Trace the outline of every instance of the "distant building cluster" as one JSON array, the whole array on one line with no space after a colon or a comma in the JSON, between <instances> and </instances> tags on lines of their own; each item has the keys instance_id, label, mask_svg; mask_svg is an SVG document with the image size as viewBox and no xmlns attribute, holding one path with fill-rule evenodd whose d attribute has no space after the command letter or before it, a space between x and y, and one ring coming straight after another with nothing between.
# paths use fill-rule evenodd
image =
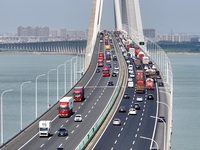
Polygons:
<instances>
[{"instance_id":1,"label":"distant building cluster","mask_svg":"<svg viewBox=\"0 0 200 150\"><path fill-rule=\"evenodd\" d=\"M25 27L19 26L17 29L17 35L20 36L42 36L46 37L44 36L49 36L49 27L45 26L46 27L34 27L36 28L30 27L31 26Z\"/></svg>"},{"instance_id":2,"label":"distant building cluster","mask_svg":"<svg viewBox=\"0 0 200 150\"><path fill-rule=\"evenodd\" d=\"M149 29L143 29L143 33L145 37L151 38L155 38L155 29L151 29L153 28Z\"/></svg>"}]
</instances>

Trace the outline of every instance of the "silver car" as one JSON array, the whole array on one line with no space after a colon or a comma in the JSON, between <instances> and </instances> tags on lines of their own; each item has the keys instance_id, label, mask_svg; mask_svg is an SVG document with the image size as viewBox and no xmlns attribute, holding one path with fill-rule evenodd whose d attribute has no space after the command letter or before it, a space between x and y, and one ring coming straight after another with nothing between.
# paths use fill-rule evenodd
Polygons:
<instances>
[{"instance_id":1,"label":"silver car","mask_svg":"<svg viewBox=\"0 0 200 150\"><path fill-rule=\"evenodd\" d=\"M77 114L74 119L75 122L81 122L82 120L82 115L81 114Z\"/></svg>"},{"instance_id":2,"label":"silver car","mask_svg":"<svg viewBox=\"0 0 200 150\"><path fill-rule=\"evenodd\" d=\"M118 118L114 118L113 123L113 125L121 125L121 120Z\"/></svg>"}]
</instances>

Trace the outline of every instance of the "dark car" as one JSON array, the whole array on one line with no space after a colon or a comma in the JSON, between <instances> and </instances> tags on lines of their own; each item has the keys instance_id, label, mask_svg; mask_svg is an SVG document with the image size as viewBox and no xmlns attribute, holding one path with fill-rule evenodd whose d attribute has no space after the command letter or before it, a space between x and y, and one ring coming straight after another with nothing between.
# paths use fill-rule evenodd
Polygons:
<instances>
[{"instance_id":1,"label":"dark car","mask_svg":"<svg viewBox=\"0 0 200 150\"><path fill-rule=\"evenodd\" d=\"M126 112L126 107L124 106L120 106L119 108L119 112Z\"/></svg>"},{"instance_id":2,"label":"dark car","mask_svg":"<svg viewBox=\"0 0 200 150\"><path fill-rule=\"evenodd\" d=\"M100 69L98 67L96 70L96 73L99 73L100 71Z\"/></svg>"},{"instance_id":3,"label":"dark car","mask_svg":"<svg viewBox=\"0 0 200 150\"><path fill-rule=\"evenodd\" d=\"M112 75L112 77L117 77L117 73L113 72Z\"/></svg>"},{"instance_id":4,"label":"dark car","mask_svg":"<svg viewBox=\"0 0 200 150\"><path fill-rule=\"evenodd\" d=\"M165 117L163 116L159 116L158 118L158 122L166 122Z\"/></svg>"},{"instance_id":5,"label":"dark car","mask_svg":"<svg viewBox=\"0 0 200 150\"><path fill-rule=\"evenodd\" d=\"M130 97L131 96L127 93L125 93L123 97L125 99L129 99Z\"/></svg>"},{"instance_id":6,"label":"dark car","mask_svg":"<svg viewBox=\"0 0 200 150\"><path fill-rule=\"evenodd\" d=\"M150 100L154 100L154 95L152 94L148 94L147 99Z\"/></svg>"},{"instance_id":7,"label":"dark car","mask_svg":"<svg viewBox=\"0 0 200 150\"><path fill-rule=\"evenodd\" d=\"M110 69L112 67L111 64L107 63L106 66L108 66Z\"/></svg>"},{"instance_id":8,"label":"dark car","mask_svg":"<svg viewBox=\"0 0 200 150\"><path fill-rule=\"evenodd\" d=\"M68 135L68 131L65 127L61 127L58 131L58 136L67 136Z\"/></svg>"},{"instance_id":9,"label":"dark car","mask_svg":"<svg viewBox=\"0 0 200 150\"><path fill-rule=\"evenodd\" d=\"M164 86L163 82L158 82L158 86L163 87Z\"/></svg>"},{"instance_id":10,"label":"dark car","mask_svg":"<svg viewBox=\"0 0 200 150\"><path fill-rule=\"evenodd\" d=\"M57 150L66 150L62 147L58 147Z\"/></svg>"},{"instance_id":11,"label":"dark car","mask_svg":"<svg viewBox=\"0 0 200 150\"><path fill-rule=\"evenodd\" d=\"M113 86L113 84L114 86L113 81L109 81L108 84L108 86Z\"/></svg>"},{"instance_id":12,"label":"dark car","mask_svg":"<svg viewBox=\"0 0 200 150\"><path fill-rule=\"evenodd\" d=\"M136 110L140 110L140 104L138 103L136 103L135 102L134 107Z\"/></svg>"}]
</instances>

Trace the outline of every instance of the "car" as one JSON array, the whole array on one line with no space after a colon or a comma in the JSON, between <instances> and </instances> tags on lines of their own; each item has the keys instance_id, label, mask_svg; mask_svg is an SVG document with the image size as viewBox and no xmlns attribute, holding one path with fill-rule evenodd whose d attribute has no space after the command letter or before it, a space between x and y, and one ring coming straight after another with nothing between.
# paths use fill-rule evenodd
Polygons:
<instances>
[{"instance_id":1,"label":"car","mask_svg":"<svg viewBox=\"0 0 200 150\"><path fill-rule=\"evenodd\" d=\"M112 71L117 74L120 72L117 70Z\"/></svg>"},{"instance_id":2,"label":"car","mask_svg":"<svg viewBox=\"0 0 200 150\"><path fill-rule=\"evenodd\" d=\"M161 150L159 147L159 149L156 147L152 147L151 150Z\"/></svg>"},{"instance_id":3,"label":"car","mask_svg":"<svg viewBox=\"0 0 200 150\"><path fill-rule=\"evenodd\" d=\"M156 75L157 80L158 79L161 79L160 75Z\"/></svg>"},{"instance_id":4,"label":"car","mask_svg":"<svg viewBox=\"0 0 200 150\"><path fill-rule=\"evenodd\" d=\"M130 73L128 74L133 74L134 72L132 69L128 71Z\"/></svg>"},{"instance_id":5,"label":"car","mask_svg":"<svg viewBox=\"0 0 200 150\"><path fill-rule=\"evenodd\" d=\"M128 84L127 88L128 87L129 88L133 88L134 86L134 82L133 81L129 81Z\"/></svg>"},{"instance_id":6,"label":"car","mask_svg":"<svg viewBox=\"0 0 200 150\"><path fill-rule=\"evenodd\" d=\"M165 86L164 85L163 82L158 82L158 86L161 87Z\"/></svg>"},{"instance_id":7,"label":"car","mask_svg":"<svg viewBox=\"0 0 200 150\"><path fill-rule=\"evenodd\" d=\"M108 85L107 83L108 86L113 86L113 84L114 86L113 81L108 81Z\"/></svg>"},{"instance_id":8,"label":"car","mask_svg":"<svg viewBox=\"0 0 200 150\"><path fill-rule=\"evenodd\" d=\"M112 75L112 77L117 77L117 73L113 72Z\"/></svg>"},{"instance_id":9,"label":"car","mask_svg":"<svg viewBox=\"0 0 200 150\"><path fill-rule=\"evenodd\" d=\"M107 63L106 66L108 66L110 69L112 67L111 64Z\"/></svg>"},{"instance_id":10,"label":"car","mask_svg":"<svg viewBox=\"0 0 200 150\"><path fill-rule=\"evenodd\" d=\"M127 93L125 93L123 97L125 99L129 99L130 97L131 96Z\"/></svg>"},{"instance_id":11,"label":"car","mask_svg":"<svg viewBox=\"0 0 200 150\"><path fill-rule=\"evenodd\" d=\"M148 68L148 66L146 64L144 67L144 70L147 70Z\"/></svg>"},{"instance_id":12,"label":"car","mask_svg":"<svg viewBox=\"0 0 200 150\"><path fill-rule=\"evenodd\" d=\"M113 61L117 61L117 58L115 57L113 57Z\"/></svg>"},{"instance_id":13,"label":"car","mask_svg":"<svg viewBox=\"0 0 200 150\"><path fill-rule=\"evenodd\" d=\"M100 71L100 69L98 67L96 70L96 73L99 73Z\"/></svg>"},{"instance_id":14,"label":"car","mask_svg":"<svg viewBox=\"0 0 200 150\"><path fill-rule=\"evenodd\" d=\"M134 103L134 107L136 110L140 110L140 104L138 103Z\"/></svg>"},{"instance_id":15,"label":"car","mask_svg":"<svg viewBox=\"0 0 200 150\"><path fill-rule=\"evenodd\" d=\"M148 94L147 97L148 100L154 100L154 95L152 94Z\"/></svg>"},{"instance_id":16,"label":"car","mask_svg":"<svg viewBox=\"0 0 200 150\"><path fill-rule=\"evenodd\" d=\"M115 70L119 70L119 67L117 66L114 67Z\"/></svg>"},{"instance_id":17,"label":"car","mask_svg":"<svg viewBox=\"0 0 200 150\"><path fill-rule=\"evenodd\" d=\"M74 120L76 122L82 122L82 115L80 114L76 114Z\"/></svg>"},{"instance_id":18,"label":"car","mask_svg":"<svg viewBox=\"0 0 200 150\"><path fill-rule=\"evenodd\" d=\"M118 118L114 118L113 121L113 125L121 125L121 120Z\"/></svg>"},{"instance_id":19,"label":"car","mask_svg":"<svg viewBox=\"0 0 200 150\"><path fill-rule=\"evenodd\" d=\"M137 110L134 108L130 108L129 111L128 115L136 115L137 114Z\"/></svg>"},{"instance_id":20,"label":"car","mask_svg":"<svg viewBox=\"0 0 200 150\"><path fill-rule=\"evenodd\" d=\"M120 106L119 108L119 112L126 112L126 107L124 106Z\"/></svg>"},{"instance_id":21,"label":"car","mask_svg":"<svg viewBox=\"0 0 200 150\"><path fill-rule=\"evenodd\" d=\"M66 150L62 147L58 147L57 150Z\"/></svg>"},{"instance_id":22,"label":"car","mask_svg":"<svg viewBox=\"0 0 200 150\"><path fill-rule=\"evenodd\" d=\"M166 120L164 116L159 116L158 118L158 122L166 122Z\"/></svg>"},{"instance_id":23,"label":"car","mask_svg":"<svg viewBox=\"0 0 200 150\"><path fill-rule=\"evenodd\" d=\"M125 61L128 63L126 64L130 64L130 60Z\"/></svg>"},{"instance_id":24,"label":"car","mask_svg":"<svg viewBox=\"0 0 200 150\"><path fill-rule=\"evenodd\" d=\"M141 96L137 96L136 101L140 102L143 101L143 97Z\"/></svg>"},{"instance_id":25,"label":"car","mask_svg":"<svg viewBox=\"0 0 200 150\"><path fill-rule=\"evenodd\" d=\"M132 78L127 78L129 79L126 81L130 82L134 80Z\"/></svg>"},{"instance_id":26,"label":"car","mask_svg":"<svg viewBox=\"0 0 200 150\"><path fill-rule=\"evenodd\" d=\"M156 66L154 65L152 65L152 69L156 70Z\"/></svg>"},{"instance_id":27,"label":"car","mask_svg":"<svg viewBox=\"0 0 200 150\"><path fill-rule=\"evenodd\" d=\"M112 62L110 60L106 60L107 64L108 63Z\"/></svg>"},{"instance_id":28,"label":"car","mask_svg":"<svg viewBox=\"0 0 200 150\"><path fill-rule=\"evenodd\" d=\"M130 73L130 77L133 78L135 77L135 74L134 73Z\"/></svg>"},{"instance_id":29,"label":"car","mask_svg":"<svg viewBox=\"0 0 200 150\"><path fill-rule=\"evenodd\" d=\"M133 70L133 65L129 64L128 66L128 70Z\"/></svg>"},{"instance_id":30,"label":"car","mask_svg":"<svg viewBox=\"0 0 200 150\"><path fill-rule=\"evenodd\" d=\"M68 129L67 131L66 127L61 127L58 131L58 136L67 136L68 134Z\"/></svg>"}]
</instances>

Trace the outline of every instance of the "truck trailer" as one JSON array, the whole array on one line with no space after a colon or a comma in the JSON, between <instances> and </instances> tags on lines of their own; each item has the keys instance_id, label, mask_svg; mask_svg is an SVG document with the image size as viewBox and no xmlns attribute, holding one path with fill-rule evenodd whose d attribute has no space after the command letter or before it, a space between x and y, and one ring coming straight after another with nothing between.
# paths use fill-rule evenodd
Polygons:
<instances>
[{"instance_id":1,"label":"truck trailer","mask_svg":"<svg viewBox=\"0 0 200 150\"><path fill-rule=\"evenodd\" d=\"M144 93L145 92L144 87L144 74L143 70L136 70L136 93Z\"/></svg>"},{"instance_id":2,"label":"truck trailer","mask_svg":"<svg viewBox=\"0 0 200 150\"><path fill-rule=\"evenodd\" d=\"M58 112L59 117L70 117L73 112L73 101L74 103L73 97L62 97L64 98L60 99L59 103Z\"/></svg>"}]
</instances>

